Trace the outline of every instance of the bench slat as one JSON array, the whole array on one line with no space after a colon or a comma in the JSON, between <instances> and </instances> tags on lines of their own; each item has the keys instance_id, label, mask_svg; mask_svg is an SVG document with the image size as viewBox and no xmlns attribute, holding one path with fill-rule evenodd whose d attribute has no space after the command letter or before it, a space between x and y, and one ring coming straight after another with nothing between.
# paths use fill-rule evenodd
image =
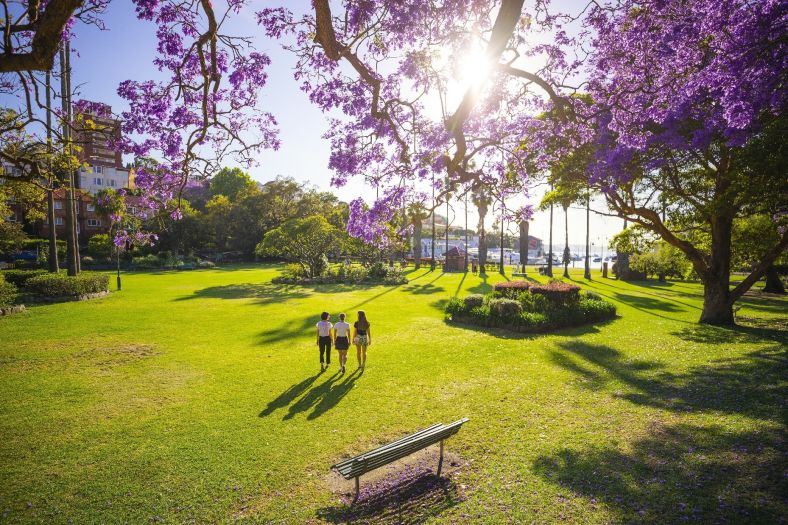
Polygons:
<instances>
[{"instance_id":1,"label":"bench slat","mask_svg":"<svg viewBox=\"0 0 788 525\"><path fill-rule=\"evenodd\" d=\"M338 468L346 463L351 463L358 458L368 454L376 452L399 445L400 444L406 442L426 433L434 430L445 425L441 424L436 424L387 444L381 446L365 453L342 461L336 464L331 468Z\"/></svg>"},{"instance_id":2,"label":"bench slat","mask_svg":"<svg viewBox=\"0 0 788 525\"><path fill-rule=\"evenodd\" d=\"M468 419L464 418L447 425L434 425L391 443L339 463L333 466L345 479L356 477L409 455L417 451L439 442L457 433L461 427Z\"/></svg>"}]
</instances>

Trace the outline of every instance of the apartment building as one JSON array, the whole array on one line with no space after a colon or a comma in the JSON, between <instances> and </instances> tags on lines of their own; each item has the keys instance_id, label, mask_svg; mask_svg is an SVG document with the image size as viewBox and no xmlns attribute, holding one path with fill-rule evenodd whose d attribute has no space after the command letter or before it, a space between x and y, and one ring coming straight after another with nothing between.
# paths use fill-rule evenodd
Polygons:
<instances>
[{"instance_id":1,"label":"apartment building","mask_svg":"<svg viewBox=\"0 0 788 525\"><path fill-rule=\"evenodd\" d=\"M104 104L101 115L95 112L84 114L78 121L92 121L92 126L78 125L75 134L75 142L79 147L78 158L82 164L76 184L79 188L93 195L103 189L108 188L116 190L134 187L134 180L133 169L125 168L122 163L121 153L109 147L108 143L114 139L120 139L120 123L116 120L103 115L111 115L111 107Z\"/></svg>"},{"instance_id":2,"label":"apartment building","mask_svg":"<svg viewBox=\"0 0 788 525\"><path fill-rule=\"evenodd\" d=\"M83 191L77 191L76 194L77 230L80 244L86 244L89 238L96 234L108 232L110 225L107 220L98 215L91 195ZM58 238L65 238L66 232L65 226L66 220L66 207L65 190L59 189L54 192L55 230ZM36 236L44 238L48 237L51 226L47 217L37 222L34 226Z\"/></svg>"}]
</instances>

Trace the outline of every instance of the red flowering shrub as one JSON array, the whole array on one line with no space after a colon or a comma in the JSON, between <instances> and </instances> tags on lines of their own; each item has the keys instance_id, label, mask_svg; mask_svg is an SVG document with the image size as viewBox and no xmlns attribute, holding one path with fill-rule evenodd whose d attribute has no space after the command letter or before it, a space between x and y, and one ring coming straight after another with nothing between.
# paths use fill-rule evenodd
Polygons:
<instances>
[{"instance_id":1,"label":"red flowering shrub","mask_svg":"<svg viewBox=\"0 0 788 525\"><path fill-rule=\"evenodd\" d=\"M528 290L531 287L532 283L525 281L507 281L494 284L494 290L497 297L512 299L516 300L521 292Z\"/></svg>"},{"instance_id":2,"label":"red flowering shrub","mask_svg":"<svg viewBox=\"0 0 788 525\"><path fill-rule=\"evenodd\" d=\"M546 284L534 284L529 287L531 293L539 294L544 296L553 303L564 304L571 302L576 302L579 298L580 287L575 285L570 284L559 281L552 281Z\"/></svg>"}]
</instances>

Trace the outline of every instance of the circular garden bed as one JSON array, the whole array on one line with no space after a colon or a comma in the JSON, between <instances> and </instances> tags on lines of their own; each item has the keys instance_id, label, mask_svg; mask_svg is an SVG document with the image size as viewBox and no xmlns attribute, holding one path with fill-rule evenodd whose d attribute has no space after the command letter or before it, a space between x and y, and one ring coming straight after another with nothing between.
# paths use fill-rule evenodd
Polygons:
<instances>
[{"instance_id":1,"label":"circular garden bed","mask_svg":"<svg viewBox=\"0 0 788 525\"><path fill-rule=\"evenodd\" d=\"M446 306L445 310L448 321L485 327L503 328L518 332L542 332L610 320L616 317L616 306L592 292L582 292L579 286L553 280L546 284L524 281L512 281L495 284L494 291L486 295L474 294L461 298L452 298Z\"/></svg>"}]
</instances>

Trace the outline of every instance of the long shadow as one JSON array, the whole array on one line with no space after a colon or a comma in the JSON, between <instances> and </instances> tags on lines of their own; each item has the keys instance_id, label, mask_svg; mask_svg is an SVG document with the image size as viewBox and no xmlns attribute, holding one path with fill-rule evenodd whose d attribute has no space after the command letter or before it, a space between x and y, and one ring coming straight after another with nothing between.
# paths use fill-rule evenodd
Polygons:
<instances>
[{"instance_id":1,"label":"long shadow","mask_svg":"<svg viewBox=\"0 0 788 525\"><path fill-rule=\"evenodd\" d=\"M483 282L475 286L469 288L468 291L472 293L482 294L486 294L492 291L492 286L488 282L488 275L485 273L480 273L479 275Z\"/></svg>"},{"instance_id":2,"label":"long shadow","mask_svg":"<svg viewBox=\"0 0 788 525\"><path fill-rule=\"evenodd\" d=\"M342 382L332 386L319 400L319 401L314 407L312 411L307 417L309 421L317 418L338 404L350 391L353 387L357 379L359 379L363 373L360 369L356 369L346 377Z\"/></svg>"},{"instance_id":3,"label":"long shadow","mask_svg":"<svg viewBox=\"0 0 788 525\"><path fill-rule=\"evenodd\" d=\"M618 292L614 292L614 298L618 301L642 310L670 312L681 312L685 310L665 300L635 295L626 294Z\"/></svg>"},{"instance_id":4,"label":"long shadow","mask_svg":"<svg viewBox=\"0 0 788 525\"><path fill-rule=\"evenodd\" d=\"M536 459L533 466L536 473L562 490L569 490L590 500L603 502L614 515L612 523L785 523L788 486L784 473L788 466L784 433L781 429L732 432L725 427L677 424L672 426L653 425L646 436L628 444L626 450L613 446L600 447L591 445L563 449Z\"/></svg>"},{"instance_id":5,"label":"long shadow","mask_svg":"<svg viewBox=\"0 0 788 525\"><path fill-rule=\"evenodd\" d=\"M771 341L788 345L788 319L763 319L742 317L737 320L740 324L730 327L722 327L706 325L697 325L684 328L671 334L684 340L696 343L713 344L752 343Z\"/></svg>"},{"instance_id":6,"label":"long shadow","mask_svg":"<svg viewBox=\"0 0 788 525\"><path fill-rule=\"evenodd\" d=\"M615 385L616 396L638 405L683 413L691 411L712 411L739 414L768 421L782 422L785 416L784 399L788 398L788 384L784 379L788 374L788 362L785 345L780 343L739 357L718 359L712 363L694 367L685 372L675 373L664 369L664 365L655 362L629 359L619 351L608 346L591 344L580 341L558 342L559 350L550 350L554 364L580 376L588 382L587 387L594 389L605 388L612 379L627 386L622 393L619 385Z\"/></svg>"},{"instance_id":7,"label":"long shadow","mask_svg":"<svg viewBox=\"0 0 788 525\"><path fill-rule=\"evenodd\" d=\"M463 272L462 278L458 284L456 288L454 293L454 297L457 297L467 277L468 273L469 272Z\"/></svg>"},{"instance_id":8,"label":"long shadow","mask_svg":"<svg viewBox=\"0 0 788 525\"><path fill-rule=\"evenodd\" d=\"M194 291L192 295L178 297L173 301L183 301L197 299L246 299L253 298L255 304L264 305L279 302L286 299L296 299L308 297L312 294L306 293L293 285L280 285L269 283L243 283L221 286L209 287Z\"/></svg>"},{"instance_id":9,"label":"long shadow","mask_svg":"<svg viewBox=\"0 0 788 525\"><path fill-rule=\"evenodd\" d=\"M541 332L519 332L503 328L493 327L486 327L455 321L446 321L447 324L453 327L465 330L472 331L502 339L519 340L529 340L547 336L555 336L578 337L599 332L599 327L615 321L615 318L611 320L553 330L548 330ZM445 305L446 299L443 302L439 301L430 305L438 308Z\"/></svg>"},{"instance_id":10,"label":"long shadow","mask_svg":"<svg viewBox=\"0 0 788 525\"><path fill-rule=\"evenodd\" d=\"M300 319L291 319L277 327L266 329L259 333L259 343L261 345L279 342L301 336L309 332L309 328L314 328L319 319L319 312L315 312L314 314L306 316ZM317 345L315 344L315 351L317 356Z\"/></svg>"},{"instance_id":11,"label":"long shadow","mask_svg":"<svg viewBox=\"0 0 788 525\"><path fill-rule=\"evenodd\" d=\"M643 284L643 282L637 282L627 281L627 284L638 286L637 293L651 296L663 301L669 301L685 307L699 310L702 308L697 305L677 300L677 299L668 295L659 294L645 291L641 288L651 288L654 284ZM594 284L608 287L618 291L620 288L611 284L602 280L593 281ZM674 292L683 296L694 296L702 298L702 294L693 293L689 291L684 291L680 292ZM621 292L613 292L617 294ZM629 296L633 298L637 296ZM671 291L670 294L675 293Z\"/></svg>"},{"instance_id":12,"label":"long shadow","mask_svg":"<svg viewBox=\"0 0 788 525\"><path fill-rule=\"evenodd\" d=\"M283 420L287 420L291 419L298 414L307 411L314 406L331 390L332 384L341 378L338 369L333 375L329 377L322 383L313 387L304 395L300 398L288 408L288 412L283 416Z\"/></svg>"},{"instance_id":13,"label":"long shadow","mask_svg":"<svg viewBox=\"0 0 788 525\"><path fill-rule=\"evenodd\" d=\"M411 468L392 480L385 480L368 487L362 487L359 501L352 507L346 504L338 506L321 508L315 513L318 519L331 523L348 523L355 522L373 524L418 524L437 517L444 511L453 507L464 500L456 485L449 479L435 476L427 470Z\"/></svg>"},{"instance_id":14,"label":"long shadow","mask_svg":"<svg viewBox=\"0 0 788 525\"><path fill-rule=\"evenodd\" d=\"M639 297L625 294L621 294L617 292L613 292L613 295L604 292L595 287L592 287L592 291L603 297L613 300L617 300L626 305L650 315L673 321L690 324L691 321L674 317L663 315L654 311L655 310L643 306L639 306L639 301L631 302L627 302L628 298L635 297L636 299Z\"/></svg>"},{"instance_id":15,"label":"long shadow","mask_svg":"<svg viewBox=\"0 0 788 525\"><path fill-rule=\"evenodd\" d=\"M265 417L271 414L279 408L285 408L312 385L323 372L321 372L292 385L278 396L267 404L266 408L260 412L259 417Z\"/></svg>"}]
</instances>

